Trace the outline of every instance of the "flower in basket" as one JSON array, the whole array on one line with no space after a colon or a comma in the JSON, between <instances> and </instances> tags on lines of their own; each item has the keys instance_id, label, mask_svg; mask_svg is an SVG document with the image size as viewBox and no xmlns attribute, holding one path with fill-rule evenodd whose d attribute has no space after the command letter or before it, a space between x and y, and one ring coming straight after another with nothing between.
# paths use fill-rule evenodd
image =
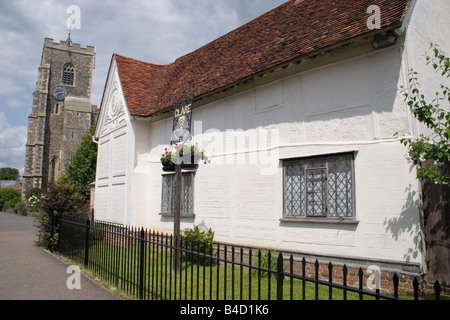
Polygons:
<instances>
[{"instance_id":1,"label":"flower in basket","mask_svg":"<svg viewBox=\"0 0 450 320\"><path fill-rule=\"evenodd\" d=\"M165 147L165 152L161 158L161 162L163 166L172 166L174 163L179 164L183 163L186 164L196 164L200 161L203 161L205 164L210 162L204 151L198 144L192 145L185 144L181 144L174 147L172 152Z\"/></svg>"},{"instance_id":2,"label":"flower in basket","mask_svg":"<svg viewBox=\"0 0 450 320\"><path fill-rule=\"evenodd\" d=\"M205 164L210 162L203 149L198 144L192 145L183 144L175 146L175 149L179 158L181 158L184 163L190 163L195 164L199 162L199 161L203 161Z\"/></svg>"},{"instance_id":3,"label":"flower in basket","mask_svg":"<svg viewBox=\"0 0 450 320\"><path fill-rule=\"evenodd\" d=\"M170 166L174 164L172 160L172 152L165 148L165 152L162 156L160 160L163 166Z\"/></svg>"}]
</instances>

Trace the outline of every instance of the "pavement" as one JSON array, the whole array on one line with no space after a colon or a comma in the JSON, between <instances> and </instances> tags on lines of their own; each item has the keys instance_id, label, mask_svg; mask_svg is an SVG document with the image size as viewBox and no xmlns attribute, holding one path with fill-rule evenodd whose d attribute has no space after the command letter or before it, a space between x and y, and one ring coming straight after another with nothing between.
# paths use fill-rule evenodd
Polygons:
<instances>
[{"instance_id":1,"label":"pavement","mask_svg":"<svg viewBox=\"0 0 450 320\"><path fill-rule=\"evenodd\" d=\"M36 222L34 218L10 213L0 212L0 300L120 300L120 298L90 278L81 273L76 273L64 262L55 255L35 245L37 240L36 231Z\"/></svg>"}]
</instances>

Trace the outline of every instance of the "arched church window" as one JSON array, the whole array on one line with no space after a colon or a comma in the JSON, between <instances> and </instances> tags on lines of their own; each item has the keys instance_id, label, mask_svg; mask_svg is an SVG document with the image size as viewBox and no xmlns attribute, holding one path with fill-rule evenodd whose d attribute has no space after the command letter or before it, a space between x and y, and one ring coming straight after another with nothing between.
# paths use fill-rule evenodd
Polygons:
<instances>
[{"instance_id":1,"label":"arched church window","mask_svg":"<svg viewBox=\"0 0 450 320\"><path fill-rule=\"evenodd\" d=\"M69 63L67 63L64 67L63 72L62 83L66 85L73 85L74 83L74 69L73 64Z\"/></svg>"}]
</instances>

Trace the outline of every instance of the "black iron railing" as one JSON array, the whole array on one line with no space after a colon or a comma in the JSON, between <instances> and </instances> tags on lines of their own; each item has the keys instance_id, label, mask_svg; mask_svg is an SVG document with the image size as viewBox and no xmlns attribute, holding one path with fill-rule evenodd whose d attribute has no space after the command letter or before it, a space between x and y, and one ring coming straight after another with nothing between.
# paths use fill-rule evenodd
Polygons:
<instances>
[{"instance_id":1,"label":"black iron railing","mask_svg":"<svg viewBox=\"0 0 450 320\"><path fill-rule=\"evenodd\" d=\"M411 293L404 296L399 296L399 276L394 273L390 286L392 294L382 293L378 287L372 290L367 288L368 274L361 268L352 271L352 277L356 279L357 286L349 285L348 280L350 273L346 265L340 266L331 264L322 265L316 260L312 263L294 258L292 254L214 243L207 244L182 239L179 248L175 247L172 236L144 229L97 221L80 222L75 219L64 218L61 222L59 241L59 252L90 270L98 277L131 296L140 299L185 300L319 300L414 299L419 299L420 289L418 277L411 279ZM436 281L431 299L440 299L440 285ZM180 259L178 269L174 268L174 259Z\"/></svg>"}]
</instances>

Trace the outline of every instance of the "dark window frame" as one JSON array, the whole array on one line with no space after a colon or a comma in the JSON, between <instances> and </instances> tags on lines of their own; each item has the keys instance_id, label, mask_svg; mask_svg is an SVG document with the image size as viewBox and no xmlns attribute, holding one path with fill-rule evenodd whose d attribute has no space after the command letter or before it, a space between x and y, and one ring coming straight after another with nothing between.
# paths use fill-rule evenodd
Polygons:
<instances>
[{"instance_id":1,"label":"dark window frame","mask_svg":"<svg viewBox=\"0 0 450 320\"><path fill-rule=\"evenodd\" d=\"M75 69L72 63L66 63L63 68L62 79L62 84L64 85L73 86L75 82Z\"/></svg>"},{"instance_id":2,"label":"dark window frame","mask_svg":"<svg viewBox=\"0 0 450 320\"><path fill-rule=\"evenodd\" d=\"M182 204L181 213L181 217L195 217L194 210L194 197L195 175L196 171L182 171L182 193L181 198ZM174 183L175 179L175 173L167 173L162 175L161 209L161 215L166 216L173 217L174 215L173 209L174 203L174 199L175 187ZM168 187L171 190L167 190ZM170 199L165 199L167 197Z\"/></svg>"},{"instance_id":3,"label":"dark window frame","mask_svg":"<svg viewBox=\"0 0 450 320\"><path fill-rule=\"evenodd\" d=\"M355 188L355 160L356 156L355 152L347 152L343 153L330 154L308 157L302 157L283 160L283 209L281 221L330 222L348 222L352 223L356 222ZM319 210L324 207L326 209Z\"/></svg>"}]
</instances>

